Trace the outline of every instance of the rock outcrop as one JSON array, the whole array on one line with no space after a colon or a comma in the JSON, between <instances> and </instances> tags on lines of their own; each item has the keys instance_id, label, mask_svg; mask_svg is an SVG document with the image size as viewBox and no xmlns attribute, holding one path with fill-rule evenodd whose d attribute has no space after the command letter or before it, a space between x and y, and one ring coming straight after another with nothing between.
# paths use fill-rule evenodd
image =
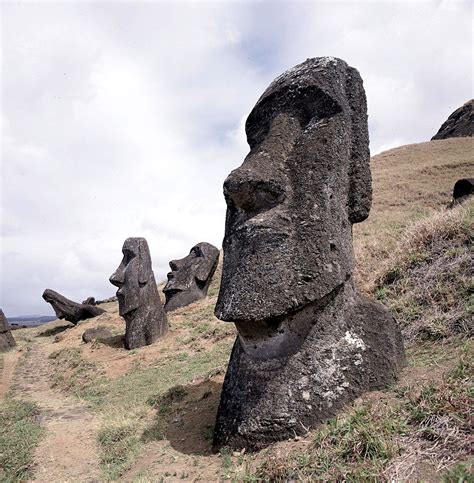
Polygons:
<instances>
[{"instance_id":1,"label":"rock outcrop","mask_svg":"<svg viewBox=\"0 0 474 483\"><path fill-rule=\"evenodd\" d=\"M16 345L13 337L7 320L4 314L2 309L0 309L0 352L6 351L10 349Z\"/></svg>"},{"instance_id":2,"label":"rock outcrop","mask_svg":"<svg viewBox=\"0 0 474 483\"><path fill-rule=\"evenodd\" d=\"M119 313L126 320L125 348L132 349L151 344L166 333L168 329L167 319L159 295L152 268L151 258L147 242L144 238L128 238L124 243L122 250L123 256L122 262L109 279L114 286L118 287L117 294L119 305Z\"/></svg>"},{"instance_id":3,"label":"rock outcrop","mask_svg":"<svg viewBox=\"0 0 474 483\"><path fill-rule=\"evenodd\" d=\"M453 112L442 125L437 133L433 136L431 140L438 140L456 137L472 137L474 132L474 116L473 112L474 106L474 100L472 99Z\"/></svg>"},{"instance_id":4,"label":"rock outcrop","mask_svg":"<svg viewBox=\"0 0 474 483\"><path fill-rule=\"evenodd\" d=\"M361 77L357 71L342 60L328 57L308 60L281 75L267 88L248 117L246 129L250 152L241 166L230 174L223 185L227 205L222 282L215 312L219 319L235 323L238 331L225 379L214 432L214 447L229 446L235 448L259 449L274 441L293 437L329 417L364 391L382 388L393 382L405 359L401 334L394 317L381 305L357 293L353 279L354 262L351 225L367 218L371 204L371 181L366 99Z\"/></svg>"},{"instance_id":5,"label":"rock outcrop","mask_svg":"<svg viewBox=\"0 0 474 483\"><path fill-rule=\"evenodd\" d=\"M205 297L213 276L218 264L219 256L219 250L211 244L205 242L201 242L194 246L190 251L189 255L179 260L172 260L169 264L172 271L167 275L168 281L163 290L166 298L166 302L164 307L167 312L186 306Z\"/></svg>"},{"instance_id":6,"label":"rock outcrop","mask_svg":"<svg viewBox=\"0 0 474 483\"><path fill-rule=\"evenodd\" d=\"M95 317L105 312L106 311L93 305L77 303L50 289L46 289L43 294L43 298L46 302L51 304L58 319L63 319L75 324L76 324L80 321Z\"/></svg>"},{"instance_id":7,"label":"rock outcrop","mask_svg":"<svg viewBox=\"0 0 474 483\"><path fill-rule=\"evenodd\" d=\"M474 178L465 178L457 181L454 186L453 191L453 200L452 204L455 205L461 203L469 197L474 194Z\"/></svg>"},{"instance_id":8,"label":"rock outcrop","mask_svg":"<svg viewBox=\"0 0 474 483\"><path fill-rule=\"evenodd\" d=\"M84 331L82 338L83 342L88 343L92 342L96 340L101 341L113 337L113 334L108 328L101 326L95 328L91 328Z\"/></svg>"}]
</instances>

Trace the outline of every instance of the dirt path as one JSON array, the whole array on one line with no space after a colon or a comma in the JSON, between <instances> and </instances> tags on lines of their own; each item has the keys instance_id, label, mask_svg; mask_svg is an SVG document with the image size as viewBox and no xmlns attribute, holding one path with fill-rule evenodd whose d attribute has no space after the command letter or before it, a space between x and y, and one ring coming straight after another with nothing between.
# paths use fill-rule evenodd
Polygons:
<instances>
[{"instance_id":1,"label":"dirt path","mask_svg":"<svg viewBox=\"0 0 474 483\"><path fill-rule=\"evenodd\" d=\"M81 403L51 388L51 381L48 357L48 339L34 342L28 349L26 356L17 366L12 387L15 397L36 402L40 409L41 423L45 429L45 434L36 450L34 469L35 481L62 482L87 482L98 481L100 472L97 456L98 452L95 441L95 431L97 427L97 421L94 415Z\"/></svg>"},{"instance_id":2,"label":"dirt path","mask_svg":"<svg viewBox=\"0 0 474 483\"><path fill-rule=\"evenodd\" d=\"M18 357L18 352L13 351L3 354L3 369L0 374L0 400L4 398L10 387Z\"/></svg>"}]
</instances>

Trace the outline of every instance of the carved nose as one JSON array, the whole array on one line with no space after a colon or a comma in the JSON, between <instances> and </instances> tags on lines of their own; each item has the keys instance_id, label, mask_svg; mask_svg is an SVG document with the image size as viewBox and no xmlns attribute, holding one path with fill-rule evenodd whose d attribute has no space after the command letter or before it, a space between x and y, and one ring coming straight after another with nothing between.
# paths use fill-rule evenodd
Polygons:
<instances>
[{"instance_id":1,"label":"carved nose","mask_svg":"<svg viewBox=\"0 0 474 483\"><path fill-rule=\"evenodd\" d=\"M180 260L173 260L169 262L169 265L172 271L178 271L180 266Z\"/></svg>"},{"instance_id":2,"label":"carved nose","mask_svg":"<svg viewBox=\"0 0 474 483\"><path fill-rule=\"evenodd\" d=\"M282 202L285 197L285 190L282 184L275 180L257 176L250 171L239 168L232 172L224 182L224 195L229 208L235 207L250 213L257 213L271 209Z\"/></svg>"},{"instance_id":3,"label":"carved nose","mask_svg":"<svg viewBox=\"0 0 474 483\"><path fill-rule=\"evenodd\" d=\"M121 271L116 271L110 276L109 280L111 284L119 288L123 285L124 281L123 274Z\"/></svg>"}]
</instances>

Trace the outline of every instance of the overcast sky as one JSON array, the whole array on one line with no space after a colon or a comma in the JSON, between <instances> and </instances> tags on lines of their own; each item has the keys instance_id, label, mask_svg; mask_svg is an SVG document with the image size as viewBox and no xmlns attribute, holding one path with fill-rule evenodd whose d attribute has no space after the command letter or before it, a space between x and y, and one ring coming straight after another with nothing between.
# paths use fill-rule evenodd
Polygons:
<instances>
[{"instance_id":1,"label":"overcast sky","mask_svg":"<svg viewBox=\"0 0 474 483\"><path fill-rule=\"evenodd\" d=\"M150 247L157 281L165 278L169 260L184 257L196 242L207 241L221 247L226 210L221 185L229 172L240 165L248 149L243 127L247 115L266 86L280 73L311 56L338 56L361 71L368 99L372 154L400 145L430 140L448 115L472 96L472 10L469 1L362 2L182 2L105 2L87 3L77 2L2 2L1 197L1 306L7 316L53 313L41 297L44 288L52 288L79 302L91 295L99 299L113 295L116 290L107 280L120 261L123 241L130 236L146 236Z\"/></svg>"}]
</instances>

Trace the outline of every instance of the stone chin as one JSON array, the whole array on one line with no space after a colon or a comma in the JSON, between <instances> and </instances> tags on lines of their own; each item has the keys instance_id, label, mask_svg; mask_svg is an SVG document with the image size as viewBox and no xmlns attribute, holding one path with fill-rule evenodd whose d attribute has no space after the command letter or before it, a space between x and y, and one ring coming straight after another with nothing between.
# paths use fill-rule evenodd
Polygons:
<instances>
[{"instance_id":1,"label":"stone chin","mask_svg":"<svg viewBox=\"0 0 474 483\"><path fill-rule=\"evenodd\" d=\"M128 295L121 293L120 294L120 290L116 293L118 301L119 307L119 314L122 316L129 314L139 308L140 304L139 296L134 296L132 297ZM139 289L143 291L143 288Z\"/></svg>"},{"instance_id":2,"label":"stone chin","mask_svg":"<svg viewBox=\"0 0 474 483\"><path fill-rule=\"evenodd\" d=\"M190 304L205 297L205 294L200 290L198 288L183 290L169 288L169 289L163 291L166 297L165 308L166 312L172 311Z\"/></svg>"},{"instance_id":3,"label":"stone chin","mask_svg":"<svg viewBox=\"0 0 474 483\"><path fill-rule=\"evenodd\" d=\"M285 316L301 310L305 307L322 299L350 277L352 262L351 253L340 252L316 257L302 252L313 249L313 243L306 247L299 246L289 238L273 247L254 236L252 243L250 238L244 242L232 243L232 235L224 240L224 250L223 273L219 295L215 310L216 317L223 321L239 323L261 322ZM256 243L266 248L256 249Z\"/></svg>"}]
</instances>

